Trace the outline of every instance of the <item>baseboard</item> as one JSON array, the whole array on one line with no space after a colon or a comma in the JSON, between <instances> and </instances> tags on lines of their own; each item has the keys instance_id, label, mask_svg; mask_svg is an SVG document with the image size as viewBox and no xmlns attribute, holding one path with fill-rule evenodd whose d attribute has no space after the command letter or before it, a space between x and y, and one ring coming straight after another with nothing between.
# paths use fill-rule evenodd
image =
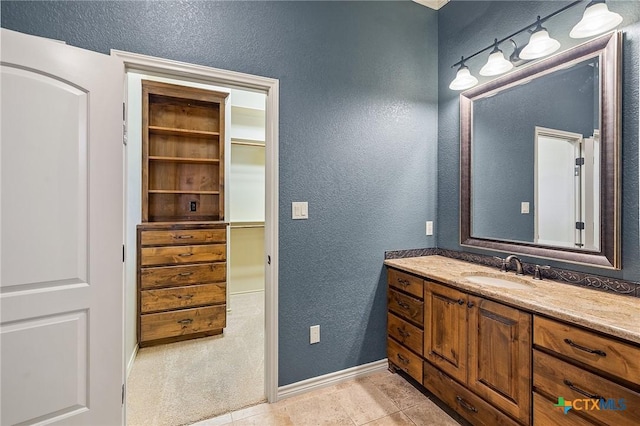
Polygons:
<instances>
[{"instance_id":1,"label":"baseboard","mask_svg":"<svg viewBox=\"0 0 640 426\"><path fill-rule=\"evenodd\" d=\"M381 360L365 364L305 380L284 386L278 388L277 396L277 400L280 400L298 395L322 388L334 385L344 381L349 380L384 371L388 369L388 362L386 358Z\"/></svg>"},{"instance_id":2,"label":"baseboard","mask_svg":"<svg viewBox=\"0 0 640 426\"><path fill-rule=\"evenodd\" d=\"M139 346L137 343L134 348L127 364L126 374L126 378L128 378L133 366L133 364L138 352Z\"/></svg>"}]
</instances>

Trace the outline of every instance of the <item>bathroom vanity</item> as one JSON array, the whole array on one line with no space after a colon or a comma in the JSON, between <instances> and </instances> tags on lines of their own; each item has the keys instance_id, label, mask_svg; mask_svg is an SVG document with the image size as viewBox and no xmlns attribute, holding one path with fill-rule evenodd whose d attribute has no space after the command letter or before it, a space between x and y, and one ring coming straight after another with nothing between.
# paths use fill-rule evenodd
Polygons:
<instances>
[{"instance_id":1,"label":"bathroom vanity","mask_svg":"<svg viewBox=\"0 0 640 426\"><path fill-rule=\"evenodd\" d=\"M640 425L640 299L544 280L535 280L530 276L515 276L514 272L502 273L498 269L436 255L410 258L384 260L388 270L388 358L391 371L402 370L474 425L590 425L595 424ZM570 403L573 408L566 410L565 405Z\"/></svg>"}]
</instances>

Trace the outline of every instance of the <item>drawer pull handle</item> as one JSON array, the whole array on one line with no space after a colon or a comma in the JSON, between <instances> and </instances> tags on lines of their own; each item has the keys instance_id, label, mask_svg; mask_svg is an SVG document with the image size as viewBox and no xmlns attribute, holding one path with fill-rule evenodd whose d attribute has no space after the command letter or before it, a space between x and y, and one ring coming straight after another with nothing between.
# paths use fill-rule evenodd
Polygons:
<instances>
[{"instance_id":1,"label":"drawer pull handle","mask_svg":"<svg viewBox=\"0 0 640 426\"><path fill-rule=\"evenodd\" d=\"M410 310L410 305L402 301L398 300L396 300L396 301L398 305L406 310Z\"/></svg>"},{"instance_id":2,"label":"drawer pull handle","mask_svg":"<svg viewBox=\"0 0 640 426\"><path fill-rule=\"evenodd\" d=\"M465 409L472 412L477 413L478 411L476 408L467 402L461 397L460 396L456 396L456 399L461 406Z\"/></svg>"},{"instance_id":3,"label":"drawer pull handle","mask_svg":"<svg viewBox=\"0 0 640 426\"><path fill-rule=\"evenodd\" d=\"M404 357L400 354L398 352L397 357L403 364L408 365L410 362L410 360Z\"/></svg>"},{"instance_id":4,"label":"drawer pull handle","mask_svg":"<svg viewBox=\"0 0 640 426\"><path fill-rule=\"evenodd\" d=\"M604 351L593 349L583 346L577 344L572 341L572 340L565 338L564 341L567 344L577 349L590 353L598 355L604 357L606 357L606 353Z\"/></svg>"},{"instance_id":5,"label":"drawer pull handle","mask_svg":"<svg viewBox=\"0 0 640 426\"><path fill-rule=\"evenodd\" d=\"M187 325L193 322L193 319L185 319L177 321L177 323L185 325Z\"/></svg>"},{"instance_id":6,"label":"drawer pull handle","mask_svg":"<svg viewBox=\"0 0 640 426\"><path fill-rule=\"evenodd\" d=\"M174 239L193 239L193 235L179 235L177 236L173 236Z\"/></svg>"},{"instance_id":7,"label":"drawer pull handle","mask_svg":"<svg viewBox=\"0 0 640 426\"><path fill-rule=\"evenodd\" d=\"M189 299L193 298L193 295L189 294L185 295L178 295L177 297L180 299L184 298L185 299Z\"/></svg>"},{"instance_id":8,"label":"drawer pull handle","mask_svg":"<svg viewBox=\"0 0 640 426\"><path fill-rule=\"evenodd\" d=\"M571 389L590 399L603 399L602 397L596 394L593 394L577 387L570 381L564 378L563 383Z\"/></svg>"},{"instance_id":9,"label":"drawer pull handle","mask_svg":"<svg viewBox=\"0 0 640 426\"><path fill-rule=\"evenodd\" d=\"M404 287L406 287L410 285L410 282L408 280L400 279L402 278L397 278L397 282L403 286Z\"/></svg>"},{"instance_id":10,"label":"drawer pull handle","mask_svg":"<svg viewBox=\"0 0 640 426\"><path fill-rule=\"evenodd\" d=\"M186 257L191 256L194 254L192 253L182 253L178 255L181 257Z\"/></svg>"},{"instance_id":11,"label":"drawer pull handle","mask_svg":"<svg viewBox=\"0 0 640 426\"><path fill-rule=\"evenodd\" d=\"M189 276L193 274L193 272L184 272L177 274L180 276L185 277Z\"/></svg>"},{"instance_id":12,"label":"drawer pull handle","mask_svg":"<svg viewBox=\"0 0 640 426\"><path fill-rule=\"evenodd\" d=\"M407 332L399 327L397 327L397 331L401 337L406 338L410 336L410 333Z\"/></svg>"}]
</instances>

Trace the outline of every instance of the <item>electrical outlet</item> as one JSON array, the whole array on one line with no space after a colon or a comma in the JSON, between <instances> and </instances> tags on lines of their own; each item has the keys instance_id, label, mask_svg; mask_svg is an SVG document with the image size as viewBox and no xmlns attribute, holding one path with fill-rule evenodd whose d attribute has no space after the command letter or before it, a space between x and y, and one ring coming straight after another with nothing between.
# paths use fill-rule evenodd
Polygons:
<instances>
[{"instance_id":1,"label":"electrical outlet","mask_svg":"<svg viewBox=\"0 0 640 426\"><path fill-rule=\"evenodd\" d=\"M433 221L426 221L426 235L428 236L432 236L433 234Z\"/></svg>"},{"instance_id":2,"label":"electrical outlet","mask_svg":"<svg viewBox=\"0 0 640 426\"><path fill-rule=\"evenodd\" d=\"M320 343L320 327L319 325L315 325L310 327L310 344Z\"/></svg>"},{"instance_id":3,"label":"electrical outlet","mask_svg":"<svg viewBox=\"0 0 640 426\"><path fill-rule=\"evenodd\" d=\"M196 212L197 208L197 202L195 201L191 201L190 204L190 211L192 212Z\"/></svg>"}]
</instances>

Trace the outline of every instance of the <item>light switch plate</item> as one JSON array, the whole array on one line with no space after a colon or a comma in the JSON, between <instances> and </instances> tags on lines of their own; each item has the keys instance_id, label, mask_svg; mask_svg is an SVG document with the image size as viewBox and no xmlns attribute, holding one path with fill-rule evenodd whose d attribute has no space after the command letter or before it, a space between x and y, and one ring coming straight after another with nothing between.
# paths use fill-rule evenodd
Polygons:
<instances>
[{"instance_id":1,"label":"light switch plate","mask_svg":"<svg viewBox=\"0 0 640 426\"><path fill-rule=\"evenodd\" d=\"M310 327L310 344L314 344L320 342L320 327L319 325L315 325Z\"/></svg>"},{"instance_id":2,"label":"light switch plate","mask_svg":"<svg viewBox=\"0 0 640 426\"><path fill-rule=\"evenodd\" d=\"M426 235L429 236L433 235L433 221L426 221Z\"/></svg>"},{"instance_id":3,"label":"light switch plate","mask_svg":"<svg viewBox=\"0 0 640 426\"><path fill-rule=\"evenodd\" d=\"M530 210L529 209L529 202L521 202L521 214L529 214Z\"/></svg>"},{"instance_id":4,"label":"light switch plate","mask_svg":"<svg viewBox=\"0 0 640 426\"><path fill-rule=\"evenodd\" d=\"M292 219L308 219L308 202L292 202Z\"/></svg>"}]
</instances>

